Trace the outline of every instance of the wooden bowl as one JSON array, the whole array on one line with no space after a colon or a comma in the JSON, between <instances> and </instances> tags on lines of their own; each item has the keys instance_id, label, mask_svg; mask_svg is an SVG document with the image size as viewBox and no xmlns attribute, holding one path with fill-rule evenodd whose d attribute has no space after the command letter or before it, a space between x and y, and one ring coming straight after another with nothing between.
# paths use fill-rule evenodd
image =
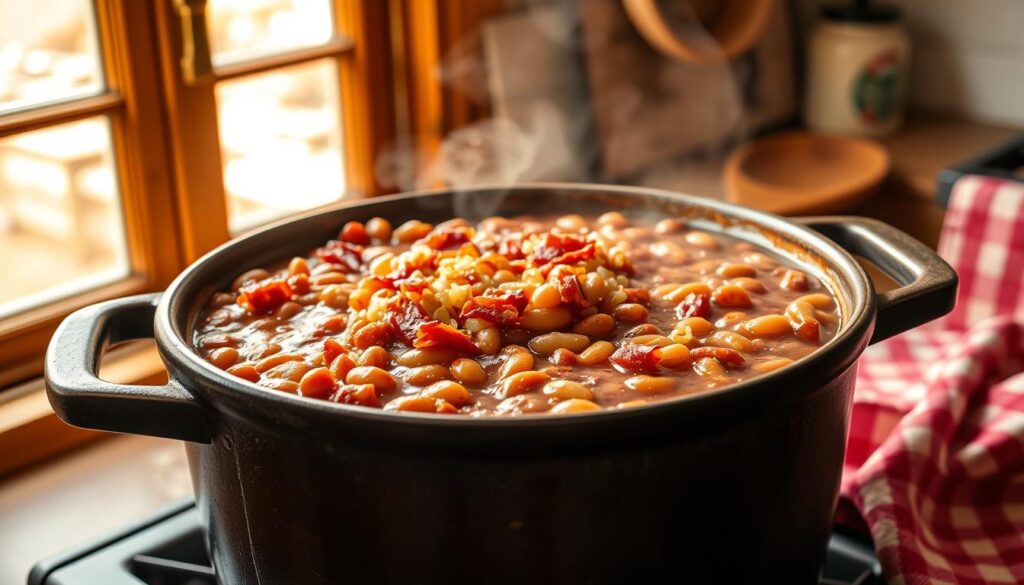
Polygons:
<instances>
[{"instance_id":1,"label":"wooden bowl","mask_svg":"<svg viewBox=\"0 0 1024 585\"><path fill-rule=\"evenodd\" d=\"M665 6L660 5L658 0L622 0L626 13L640 34L651 46L668 57L693 63L707 63L736 58L748 50L760 39L769 20L775 0L673 0Z\"/></svg>"},{"instance_id":2,"label":"wooden bowl","mask_svg":"<svg viewBox=\"0 0 1024 585\"><path fill-rule=\"evenodd\" d=\"M834 212L850 206L873 194L890 169L889 153L874 141L859 138L803 132L786 132L759 139L736 150L728 158L725 168L725 187L727 200L773 213L792 215Z\"/></svg>"}]
</instances>

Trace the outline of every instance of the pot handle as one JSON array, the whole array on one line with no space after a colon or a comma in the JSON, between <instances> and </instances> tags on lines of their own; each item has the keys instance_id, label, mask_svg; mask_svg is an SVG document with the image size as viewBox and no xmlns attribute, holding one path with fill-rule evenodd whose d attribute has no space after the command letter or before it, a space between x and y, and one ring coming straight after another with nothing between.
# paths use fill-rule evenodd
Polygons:
<instances>
[{"instance_id":1,"label":"pot handle","mask_svg":"<svg viewBox=\"0 0 1024 585\"><path fill-rule=\"evenodd\" d=\"M72 313L60 325L50 341L45 360L45 384L49 401L59 418L68 424L90 429L146 435L204 443L210 443L210 436L201 406L188 391L172 379L164 386L127 385L108 382L97 377L98 365L104 350L111 344L129 340L154 337L153 323L160 292L116 299L89 306Z\"/></svg>"},{"instance_id":2,"label":"pot handle","mask_svg":"<svg viewBox=\"0 0 1024 585\"><path fill-rule=\"evenodd\" d=\"M887 224L873 219L851 216L823 216L788 218L821 233L849 252L869 260L901 286L893 290L876 293L878 302L876 325L870 343L875 343L938 318L950 312L956 304L958 275L935 251L909 235Z\"/></svg>"}]
</instances>

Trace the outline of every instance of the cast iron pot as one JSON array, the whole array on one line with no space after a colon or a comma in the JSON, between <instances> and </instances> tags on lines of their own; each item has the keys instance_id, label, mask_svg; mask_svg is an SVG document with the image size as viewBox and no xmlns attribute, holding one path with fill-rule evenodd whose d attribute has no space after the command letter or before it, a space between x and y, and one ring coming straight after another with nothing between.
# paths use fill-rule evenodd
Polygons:
<instances>
[{"instance_id":1,"label":"cast iron pot","mask_svg":"<svg viewBox=\"0 0 1024 585\"><path fill-rule=\"evenodd\" d=\"M541 185L393 196L370 200L284 222L231 242L206 255L181 274L162 295L144 295L97 304L69 316L52 339L45 363L51 405L65 422L82 427L184 440L209 548L219 581L232 584L409 583L752 583L815 584L837 497L857 359L867 345L948 313L954 302L957 278L951 268L923 245L887 225L860 218L815 218L791 221L731 205L659 191L613 186ZM777 250L823 280L837 296L844 322L838 334L815 353L787 368L721 390L627 410L572 415L482 419L431 414L389 413L266 390L217 370L193 352L192 328L206 297L245 270L301 254L334 236L344 222L382 216L396 225L409 219L444 220L457 214L477 219L493 214L599 212L615 209L688 218L704 229L722 231ZM97 361L107 344L154 336L171 378L166 387L119 386L96 378ZM897 289L879 294L851 253L870 259L901 284Z\"/></svg>"}]
</instances>

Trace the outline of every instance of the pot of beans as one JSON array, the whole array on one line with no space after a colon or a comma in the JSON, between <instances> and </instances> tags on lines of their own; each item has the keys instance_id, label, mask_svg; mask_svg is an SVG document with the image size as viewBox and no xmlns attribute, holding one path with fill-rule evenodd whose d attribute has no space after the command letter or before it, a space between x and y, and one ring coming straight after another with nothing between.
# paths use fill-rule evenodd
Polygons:
<instances>
[{"instance_id":1,"label":"pot of beans","mask_svg":"<svg viewBox=\"0 0 1024 585\"><path fill-rule=\"evenodd\" d=\"M957 282L954 271L925 246L883 223L851 216L784 219L738 206L660 191L619 186L537 185L410 194L369 199L289 220L227 243L194 263L163 292L100 303L70 315L54 336L45 364L50 403L63 420L82 427L184 440L199 509L218 579L224 583L605 583L678 581L687 583L816 582L837 496L857 360L867 345L941 316L953 306ZM165 387L126 386L97 379L97 361L109 344L153 336L170 375ZM898 284L878 293L854 255L870 260Z\"/></svg>"}]
</instances>

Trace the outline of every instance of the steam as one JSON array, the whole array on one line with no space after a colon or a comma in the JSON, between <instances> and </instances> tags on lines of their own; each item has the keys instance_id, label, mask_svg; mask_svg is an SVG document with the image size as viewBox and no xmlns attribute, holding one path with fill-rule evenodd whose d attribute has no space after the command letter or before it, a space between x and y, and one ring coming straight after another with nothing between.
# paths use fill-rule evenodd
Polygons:
<instances>
[{"instance_id":1,"label":"steam","mask_svg":"<svg viewBox=\"0 0 1024 585\"><path fill-rule=\"evenodd\" d=\"M615 57L623 55L616 44L625 16L617 0L582 0L592 12L586 39L578 15L583 8L575 3L528 1L520 10L511 10L485 23L481 29L461 40L445 56L435 76L439 84L456 91L476 105L491 104L492 116L452 130L433 153L427 150L419 137L404 137L379 152L375 168L378 181L386 187L407 191L443 186L465 188L545 181L625 182L688 191L687 183L714 183L697 153L715 157L723 144L733 144L744 137L744 98L731 65L725 59L709 66L667 61L642 45L643 55L657 61L650 78L616 85ZM455 212L468 217L492 216L502 202L498 193L486 202L478 197L462 197ZM697 44L714 44L714 39L692 17L677 32ZM596 46L605 62L596 66L586 60L594 58ZM594 83L604 74L599 96L594 94Z\"/></svg>"}]
</instances>

